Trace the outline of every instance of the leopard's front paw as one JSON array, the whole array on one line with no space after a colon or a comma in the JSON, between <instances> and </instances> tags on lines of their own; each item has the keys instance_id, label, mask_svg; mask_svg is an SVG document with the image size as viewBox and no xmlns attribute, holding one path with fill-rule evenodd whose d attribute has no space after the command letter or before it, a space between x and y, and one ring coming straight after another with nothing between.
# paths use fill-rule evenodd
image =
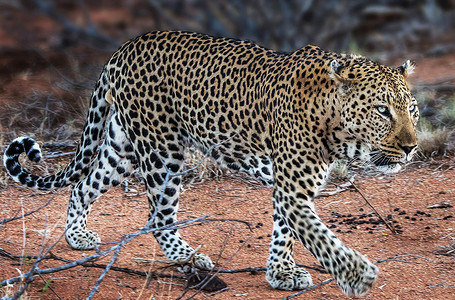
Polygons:
<instances>
[{"instance_id":1,"label":"leopard's front paw","mask_svg":"<svg viewBox=\"0 0 455 300\"><path fill-rule=\"evenodd\" d=\"M206 255L201 253L194 253L191 259L187 257L175 258L172 259L181 265L178 269L179 272L186 273L190 273L194 272L194 268L205 270L211 270L215 267L212 261L209 256Z\"/></svg>"},{"instance_id":2,"label":"leopard's front paw","mask_svg":"<svg viewBox=\"0 0 455 300\"><path fill-rule=\"evenodd\" d=\"M209 256L206 255L201 253L196 253L193 258L193 265L197 268L205 270L212 270L214 267L214 265Z\"/></svg>"},{"instance_id":3,"label":"leopard's front paw","mask_svg":"<svg viewBox=\"0 0 455 300\"><path fill-rule=\"evenodd\" d=\"M75 230L68 229L65 235L65 238L69 245L74 249L83 250L87 250L94 249L96 243L100 243L100 238L97 233L90 230L85 230L81 229Z\"/></svg>"},{"instance_id":4,"label":"leopard's front paw","mask_svg":"<svg viewBox=\"0 0 455 300\"><path fill-rule=\"evenodd\" d=\"M269 267L266 274L266 279L272 287L276 289L287 290L291 290L304 289L308 287L313 285L311 276L308 271L302 268L294 268L286 270L272 269L274 268Z\"/></svg>"},{"instance_id":5,"label":"leopard's front paw","mask_svg":"<svg viewBox=\"0 0 455 300\"><path fill-rule=\"evenodd\" d=\"M377 267L371 263L368 259L358 252L354 250L350 250L346 255L346 263L338 268L338 272L336 279L338 284L344 293L349 296L363 296L375 283L379 271Z\"/></svg>"}]
</instances>

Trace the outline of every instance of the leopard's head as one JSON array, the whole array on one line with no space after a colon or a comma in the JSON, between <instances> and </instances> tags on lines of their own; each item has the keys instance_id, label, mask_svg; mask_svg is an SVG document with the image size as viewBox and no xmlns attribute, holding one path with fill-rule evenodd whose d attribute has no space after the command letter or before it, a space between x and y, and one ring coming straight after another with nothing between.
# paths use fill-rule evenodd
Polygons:
<instances>
[{"instance_id":1,"label":"leopard's head","mask_svg":"<svg viewBox=\"0 0 455 300\"><path fill-rule=\"evenodd\" d=\"M383 172L396 172L401 169L403 164L411 160L417 149L416 124L419 117L419 109L406 81L406 77L413 71L413 66L408 60L398 68L393 68L381 65L361 57L350 57L350 59L340 63L336 60L331 61L329 74L337 86L337 100L339 104L340 113L339 117L341 126L346 136L344 148L345 154L352 158L359 157L372 162Z\"/></svg>"}]
</instances>

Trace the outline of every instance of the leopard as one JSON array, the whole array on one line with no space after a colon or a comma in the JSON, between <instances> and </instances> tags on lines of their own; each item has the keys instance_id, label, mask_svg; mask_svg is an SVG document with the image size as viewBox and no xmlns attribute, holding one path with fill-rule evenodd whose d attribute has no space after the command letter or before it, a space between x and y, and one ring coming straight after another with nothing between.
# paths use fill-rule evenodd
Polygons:
<instances>
[{"instance_id":1,"label":"leopard","mask_svg":"<svg viewBox=\"0 0 455 300\"><path fill-rule=\"evenodd\" d=\"M119 184L137 170L144 178L149 209L148 219L152 228L162 228L152 232L166 257L178 263L191 263L194 268L210 270L216 267L209 256L194 250L175 228L185 159L184 150L193 146L223 167L249 174L272 188L273 224L265 277L272 288L284 290L305 289L313 285L310 273L296 264L293 253L296 240L300 242L336 280L337 284L346 295L361 296L372 288L380 271L367 257L345 245L323 222L317 213L314 200L326 182L334 162L341 159L358 160L376 167L384 173L397 173L411 160L417 149L416 125L419 117L417 102L410 89L407 78L414 70L414 64L408 60L400 67L389 67L362 56L327 51L311 44L289 53L271 50L250 41L179 31L154 31L126 42L107 60L91 95L87 118L76 152L67 165L55 174L39 176L28 171L19 163L19 155L24 152L30 161L37 162L43 157L38 143L30 137L18 137L5 150L4 164L11 177L21 185L40 190L51 190L70 185L72 189L67 211L65 239L73 249L94 249L100 242L99 235L85 226L93 202L110 188Z\"/></svg>"}]
</instances>

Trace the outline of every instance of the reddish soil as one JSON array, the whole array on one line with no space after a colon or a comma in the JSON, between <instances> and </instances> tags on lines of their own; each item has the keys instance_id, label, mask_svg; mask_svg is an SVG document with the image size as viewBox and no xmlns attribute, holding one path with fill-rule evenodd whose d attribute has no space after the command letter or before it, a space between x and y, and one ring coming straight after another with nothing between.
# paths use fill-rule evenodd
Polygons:
<instances>
[{"instance_id":1,"label":"reddish soil","mask_svg":"<svg viewBox=\"0 0 455 300\"><path fill-rule=\"evenodd\" d=\"M426 208L442 201L454 202L455 194L455 163L451 161L441 161L413 168L392 176L369 177L365 176L357 177L355 183L373 205L383 216L396 221L395 226L403 232L394 236L383 224L358 224L360 220L378 220L369 207L356 191L350 190L327 197L319 197L315 202L321 217L347 245L365 254L373 262L393 256L409 253L417 256L399 258L406 261L387 261L379 264L380 272L378 281L366 298L375 299L450 299L455 293L455 257L435 254L441 247L449 245L454 240L455 212L453 208ZM183 220L209 215L213 218L231 218L249 222L252 226L251 232L245 224L234 222L211 222L182 229L182 234L193 247L202 246L200 251L209 255L226 269L234 269L265 266L271 229L271 189L255 186L235 178L228 177L187 187L182 191L179 219ZM51 194L33 193L25 188L11 185L0 191L1 206L0 219L16 216L39 207L52 197L51 205L23 219L7 223L0 230L1 248L16 255L37 255L43 239L43 230L47 228L46 245L54 243L63 232L69 188ZM147 215L147 206L145 196L115 188L108 192L94 204L88 226L99 233L104 243L116 242L125 234L134 232L144 226ZM184 290L185 281L181 279L152 279L148 288L144 277L110 270L94 299L176 299ZM69 270L37 277L26 293L33 298L58 299L55 294L64 299L81 299L86 297L103 270L79 266ZM255 273L219 274L229 287L226 291L216 294L204 292L197 295L196 299L225 299L229 298L250 299L280 299L294 292L273 290L265 280L265 272ZM174 267L161 269L163 265L138 262L135 258L164 259L163 255L152 235L139 237L126 245L120 253L115 265L145 272L152 270L168 274L179 274ZM332 282L298 297L308 299L336 299L345 298L336 283ZM22 265L8 258L0 257L0 279L14 277L30 268L30 261ZM64 240L59 240L52 250L53 254L69 259L78 259L94 253L94 251L73 251ZM297 263L312 265L318 263L303 246L299 245L294 252ZM310 270L315 284L327 279L331 276ZM42 269L63 264L49 260L38 264ZM52 280L50 286L53 290L43 289L47 280ZM192 289L183 298L193 295ZM134 185L135 189L142 191L142 187ZM103 245L100 249L106 249L110 245Z\"/></svg>"}]
</instances>

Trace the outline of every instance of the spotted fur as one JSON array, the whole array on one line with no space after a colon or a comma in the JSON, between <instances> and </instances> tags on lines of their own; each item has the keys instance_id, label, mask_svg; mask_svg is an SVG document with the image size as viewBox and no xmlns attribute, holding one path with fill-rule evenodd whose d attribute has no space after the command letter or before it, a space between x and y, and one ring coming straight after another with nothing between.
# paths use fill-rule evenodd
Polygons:
<instances>
[{"instance_id":1,"label":"spotted fur","mask_svg":"<svg viewBox=\"0 0 455 300\"><path fill-rule=\"evenodd\" d=\"M275 288L288 290L306 288L312 284L310 273L296 266L293 257L294 240L299 240L336 279L343 292L349 295L363 295L375 282L379 270L358 252L345 246L324 224L316 213L313 198L324 183L332 163L339 158L357 158L372 162L385 171L397 171L404 162L411 159L416 147L415 127L419 112L405 79L410 70L409 61L399 68L390 68L361 57L328 52L314 46L308 46L289 54L268 50L250 42L183 32L152 32L125 43L109 60L100 77L92 97L87 121L77 153L65 169L55 175L41 177L30 174L18 164L18 155L25 151L31 160L39 160L40 154L37 143L28 138L15 139L5 152L5 167L16 181L33 188L50 189L74 183L68 208L66 239L74 249L91 249L99 240L98 235L85 227L91 204L111 186L117 185L139 167L146 182L150 216L157 214L152 225L158 227L176 222L181 176L173 177L165 188L161 203L158 203L167 171L181 172L184 161L184 149L192 144L205 153L212 145L224 142L209 153L220 165L251 174L273 187L273 231L267 268L266 279ZM154 233L167 258L185 262L194 251L175 229ZM212 268L214 263L205 255L197 254L193 260L195 267Z\"/></svg>"}]
</instances>

